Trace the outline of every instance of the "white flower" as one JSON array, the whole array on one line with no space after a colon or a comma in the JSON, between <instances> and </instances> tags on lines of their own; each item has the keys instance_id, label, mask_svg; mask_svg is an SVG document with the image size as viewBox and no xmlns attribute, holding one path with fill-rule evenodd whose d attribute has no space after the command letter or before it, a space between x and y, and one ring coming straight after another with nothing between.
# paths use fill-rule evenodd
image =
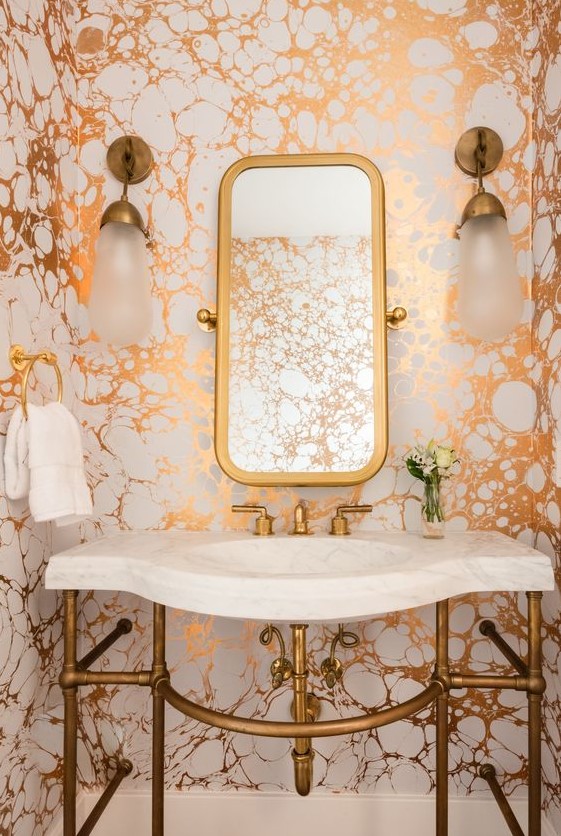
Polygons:
<instances>
[{"instance_id":1,"label":"white flower","mask_svg":"<svg viewBox=\"0 0 561 836\"><path fill-rule=\"evenodd\" d=\"M435 462L437 467L445 469L449 468L453 464L455 460L455 452L452 448L444 447L438 447L435 451Z\"/></svg>"}]
</instances>

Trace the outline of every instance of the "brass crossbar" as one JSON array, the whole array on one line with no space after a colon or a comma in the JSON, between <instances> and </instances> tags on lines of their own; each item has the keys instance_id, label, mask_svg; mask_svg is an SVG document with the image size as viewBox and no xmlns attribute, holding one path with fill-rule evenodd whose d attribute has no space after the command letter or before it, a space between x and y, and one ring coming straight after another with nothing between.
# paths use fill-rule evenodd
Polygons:
<instances>
[{"instance_id":1,"label":"brass crossbar","mask_svg":"<svg viewBox=\"0 0 561 836\"><path fill-rule=\"evenodd\" d=\"M525 691L528 699L528 752L529 771L528 836L541 836L541 702L545 684L542 673L541 648L541 592L526 592L528 603L528 661L527 666L492 628L483 628L520 675L512 676L466 674L450 671L448 645L449 637L448 600L436 603L436 662L432 680L419 694L403 703L354 717L325 721L302 721L301 717L310 717L308 701L306 659L306 624L292 625L295 680L293 677L295 723L245 718L211 709L197 704L178 693L172 686L165 659L165 607L158 603L153 605L153 659L151 669L140 671L89 671L80 666L76 655L77 633L77 591L64 591L64 664L60 679L64 700L64 751L63 770L64 836L77 836L76 826L77 738L78 734L77 693L79 687L100 684L131 684L151 688L153 705L152 786L152 836L164 836L164 802L165 702L190 718L227 731L261 736L295 739L293 754L297 791L306 795L311 786L313 752L310 739L368 731L414 715L434 702L436 707L436 836L448 836L448 751L450 690L467 688L487 688ZM514 836L521 836L522 832L498 783L492 766L486 764L479 774L487 782ZM121 768L110 782L88 820L96 823L124 776ZM123 633L122 623L82 660L82 666L96 658ZM91 831L86 823L77 835L87 836Z\"/></svg>"},{"instance_id":2,"label":"brass crossbar","mask_svg":"<svg viewBox=\"0 0 561 836\"><path fill-rule=\"evenodd\" d=\"M83 670L87 669L102 655L123 635L130 633L132 629L132 623L129 619L123 618L118 621L116 627L91 650L77 663L77 667Z\"/></svg>"},{"instance_id":3,"label":"brass crossbar","mask_svg":"<svg viewBox=\"0 0 561 836\"><path fill-rule=\"evenodd\" d=\"M483 764L479 769L479 775L487 782L505 820L510 831L513 836L525 836L512 809L497 780L495 768L490 764Z\"/></svg>"},{"instance_id":4,"label":"brass crossbar","mask_svg":"<svg viewBox=\"0 0 561 836\"><path fill-rule=\"evenodd\" d=\"M524 677L528 675L528 666L498 632L495 625L492 621L485 619L480 623L479 628L481 634L487 637L498 649L520 675Z\"/></svg>"},{"instance_id":5,"label":"brass crossbar","mask_svg":"<svg viewBox=\"0 0 561 836\"><path fill-rule=\"evenodd\" d=\"M281 722L244 718L231 714L222 713L196 704L179 694L171 685L168 679L162 679L156 686L156 691L162 695L169 704L190 718L224 730L245 734L270 737L291 738L295 737L302 738L337 736L374 729L416 714L432 702L443 693L443 686L435 680L418 695L399 705L367 714L344 719L314 722Z\"/></svg>"},{"instance_id":6,"label":"brass crossbar","mask_svg":"<svg viewBox=\"0 0 561 836\"><path fill-rule=\"evenodd\" d=\"M132 772L133 766L131 762L125 759L119 762L115 773L79 831L77 836L90 836L99 820L122 781L126 776Z\"/></svg>"}]
</instances>

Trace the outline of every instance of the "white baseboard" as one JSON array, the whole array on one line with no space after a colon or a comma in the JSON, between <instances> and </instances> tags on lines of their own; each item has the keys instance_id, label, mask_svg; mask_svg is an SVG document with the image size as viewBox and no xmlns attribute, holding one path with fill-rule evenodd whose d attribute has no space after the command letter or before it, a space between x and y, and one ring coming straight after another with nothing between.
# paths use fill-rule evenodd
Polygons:
<instances>
[{"instance_id":1,"label":"white baseboard","mask_svg":"<svg viewBox=\"0 0 561 836\"><path fill-rule=\"evenodd\" d=\"M185 836L187 821L189 833L203 833L210 836L226 833L230 836L261 836L265 830L268 836L285 836L296 829L298 833L316 833L325 836L339 836L343 833L353 836L392 836L396 833L414 833L418 836L435 836L435 804L433 796L326 794L315 793L305 799L294 795L236 792L166 792L165 809L165 836ZM473 796L466 798L451 798L449 808L450 831L453 836L508 836L508 829L495 802L491 799ZM150 794L142 792L117 792L94 831L94 836L122 836L123 832L131 832L138 836L150 836ZM79 826L98 800L100 793L81 793L78 800L78 820ZM525 799L513 799L510 803L524 830L527 805ZM542 836L559 836L544 817L542 821ZM62 821L47 836L62 836Z\"/></svg>"},{"instance_id":2,"label":"white baseboard","mask_svg":"<svg viewBox=\"0 0 561 836\"><path fill-rule=\"evenodd\" d=\"M84 792L80 792L77 799L77 820L79 825L82 824L91 808L89 801L86 812L86 795ZM45 836L63 836L63 826L62 809ZM94 804L101 793L97 794L92 794Z\"/></svg>"}]
</instances>

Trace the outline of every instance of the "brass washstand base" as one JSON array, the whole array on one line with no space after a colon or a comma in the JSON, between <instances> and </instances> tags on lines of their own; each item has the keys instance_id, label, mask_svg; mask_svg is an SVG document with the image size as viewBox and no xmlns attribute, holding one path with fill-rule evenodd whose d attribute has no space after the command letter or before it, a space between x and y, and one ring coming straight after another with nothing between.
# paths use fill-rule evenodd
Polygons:
<instances>
[{"instance_id":1,"label":"brass washstand base","mask_svg":"<svg viewBox=\"0 0 561 836\"><path fill-rule=\"evenodd\" d=\"M293 658L294 723L245 718L209 709L185 698L172 687L165 660L165 606L153 604L153 662L150 670L114 672L110 671L92 672L87 667L130 628L128 620L122 619L114 630L81 661L77 661L77 591L64 591L64 665L60 680L64 698L64 749L63 772L64 836L86 836L91 832L122 779L133 767L128 761L119 762L116 773L78 834L76 828L77 744L77 688L89 685L135 685L150 687L153 701L152 798L152 836L164 836L164 761L165 705L166 701L188 717L221 729L245 734L294 739L293 755L297 791L302 794L309 792L312 780L312 738L349 734L377 728L413 715L436 702L436 836L448 836L448 704L450 690L469 688L486 688L525 691L528 699L528 761L529 765L528 836L541 836L541 700L545 688L541 659L541 592L526 592L528 603L528 660L524 662L498 633L492 622L482 621L480 629L499 649L517 672L517 676L464 674L450 670L448 648L448 600L436 603L436 665L430 683L416 696L401 704L349 718L315 722L311 696L307 691L306 648L306 624L292 624ZM522 831L490 765L484 763L478 772L488 783L513 836L520 836Z\"/></svg>"}]
</instances>

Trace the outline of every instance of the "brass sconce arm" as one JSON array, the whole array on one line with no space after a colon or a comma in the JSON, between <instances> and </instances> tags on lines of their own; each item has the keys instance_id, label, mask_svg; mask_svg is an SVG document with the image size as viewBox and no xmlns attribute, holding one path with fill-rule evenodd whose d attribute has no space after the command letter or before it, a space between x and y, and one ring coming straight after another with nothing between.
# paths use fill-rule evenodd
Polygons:
<instances>
[{"instance_id":1,"label":"brass sconce arm","mask_svg":"<svg viewBox=\"0 0 561 836\"><path fill-rule=\"evenodd\" d=\"M468 202L464 209L461 220L460 227L469 220L477 217L497 215L506 219L506 212L500 200L494 195L486 191L483 184L483 177L495 170L503 156L503 144L501 138L495 131L487 127L479 126L467 130L460 138L455 149L455 161L460 170L477 180L477 192Z\"/></svg>"},{"instance_id":2,"label":"brass sconce arm","mask_svg":"<svg viewBox=\"0 0 561 836\"><path fill-rule=\"evenodd\" d=\"M153 158L150 148L140 137L125 135L114 141L109 148L107 154L107 161L108 167L117 180L123 183L123 191L120 199L110 204L105 210L102 216L100 226L113 222L131 224L137 227L148 237L142 217L138 209L128 200L128 188L130 184L140 183L148 177L153 164Z\"/></svg>"}]
</instances>

